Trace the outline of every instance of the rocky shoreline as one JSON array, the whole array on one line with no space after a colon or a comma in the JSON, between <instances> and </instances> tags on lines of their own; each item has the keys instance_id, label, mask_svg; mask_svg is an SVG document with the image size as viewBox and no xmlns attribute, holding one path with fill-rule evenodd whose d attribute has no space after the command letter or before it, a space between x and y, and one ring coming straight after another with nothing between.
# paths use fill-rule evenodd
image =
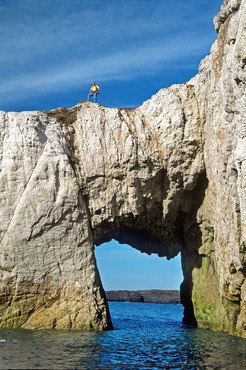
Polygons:
<instances>
[{"instance_id":1,"label":"rocky shoreline","mask_svg":"<svg viewBox=\"0 0 246 370\"><path fill-rule=\"evenodd\" d=\"M152 290L139 290L135 291L123 290L116 290L106 291L106 297L108 301L125 302L141 302L150 303L173 304L180 304L180 290L160 290L154 289Z\"/></svg>"}]
</instances>

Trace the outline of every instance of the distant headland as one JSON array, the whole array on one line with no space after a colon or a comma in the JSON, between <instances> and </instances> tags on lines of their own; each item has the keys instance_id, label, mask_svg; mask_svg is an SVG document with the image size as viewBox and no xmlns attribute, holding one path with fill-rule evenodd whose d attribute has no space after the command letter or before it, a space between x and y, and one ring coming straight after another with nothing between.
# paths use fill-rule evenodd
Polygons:
<instances>
[{"instance_id":1,"label":"distant headland","mask_svg":"<svg viewBox=\"0 0 246 370\"><path fill-rule=\"evenodd\" d=\"M106 291L106 296L108 301L125 302L141 302L150 303L173 304L181 304L180 297L180 290L161 290L153 289L151 290L139 290L135 291L123 290L114 290Z\"/></svg>"}]
</instances>

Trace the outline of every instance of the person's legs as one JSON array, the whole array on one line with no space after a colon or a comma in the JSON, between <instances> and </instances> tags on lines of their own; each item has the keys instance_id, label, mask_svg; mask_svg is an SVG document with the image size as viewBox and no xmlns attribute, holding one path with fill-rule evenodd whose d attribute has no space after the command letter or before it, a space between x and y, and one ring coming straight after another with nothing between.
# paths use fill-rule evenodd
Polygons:
<instances>
[{"instance_id":1,"label":"person's legs","mask_svg":"<svg viewBox=\"0 0 246 370\"><path fill-rule=\"evenodd\" d=\"M94 101L96 104L97 100L97 93L93 92L92 91L89 95L88 93L88 99L90 102L90 96L93 96L94 97Z\"/></svg>"}]
</instances>

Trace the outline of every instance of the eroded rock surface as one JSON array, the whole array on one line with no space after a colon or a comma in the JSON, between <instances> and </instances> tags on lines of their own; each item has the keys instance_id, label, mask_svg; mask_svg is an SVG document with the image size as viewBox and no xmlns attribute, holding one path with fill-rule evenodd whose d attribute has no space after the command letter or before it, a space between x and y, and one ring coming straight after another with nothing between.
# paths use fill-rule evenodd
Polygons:
<instances>
[{"instance_id":1,"label":"eroded rock surface","mask_svg":"<svg viewBox=\"0 0 246 370\"><path fill-rule=\"evenodd\" d=\"M214 21L219 37L212 47L211 52L201 63L198 74L187 83L161 90L137 109L112 109L88 102L83 102L68 110L63 108L48 112L0 113L0 164L1 168L0 197L1 204L0 219L1 254L0 265L0 325L4 327L44 328L84 328L111 329L111 322L94 255L94 246L113 238L149 254L156 253L169 259L181 252L184 277L181 289L181 299L185 307L184 322L216 330L227 330L234 334L246 336L246 176L246 97L245 93L246 73L246 1L226 1Z\"/></svg>"}]
</instances>

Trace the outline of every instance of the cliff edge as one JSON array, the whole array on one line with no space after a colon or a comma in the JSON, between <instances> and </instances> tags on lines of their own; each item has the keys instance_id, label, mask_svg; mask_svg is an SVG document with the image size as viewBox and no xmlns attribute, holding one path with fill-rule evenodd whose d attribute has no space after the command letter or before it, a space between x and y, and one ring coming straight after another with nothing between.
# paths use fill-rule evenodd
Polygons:
<instances>
[{"instance_id":1,"label":"cliff edge","mask_svg":"<svg viewBox=\"0 0 246 370\"><path fill-rule=\"evenodd\" d=\"M198 74L188 82L163 89L136 109L111 109L89 102L82 102L70 109L61 108L50 112L0 112L0 202L0 327L36 328L110 329L112 325L94 254L94 246L113 238L149 254L156 253L169 259L181 252L184 280L181 286L181 301L185 308L183 322L201 327L228 331L233 334L246 337L246 90L246 0L226 0L214 22L219 35L208 56L201 62Z\"/></svg>"}]
</instances>

